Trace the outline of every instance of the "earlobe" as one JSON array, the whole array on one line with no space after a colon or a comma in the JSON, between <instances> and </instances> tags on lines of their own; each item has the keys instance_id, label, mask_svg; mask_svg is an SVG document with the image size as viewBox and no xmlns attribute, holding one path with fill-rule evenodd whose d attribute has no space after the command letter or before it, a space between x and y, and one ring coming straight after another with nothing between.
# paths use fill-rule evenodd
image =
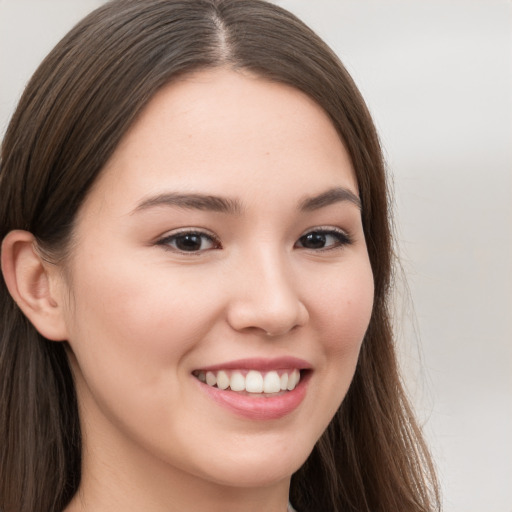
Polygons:
<instances>
[{"instance_id":1,"label":"earlobe","mask_svg":"<svg viewBox=\"0 0 512 512\"><path fill-rule=\"evenodd\" d=\"M64 316L63 302L58 292L60 288L57 281L62 279L56 267L43 259L37 249L37 245L34 237L30 232L19 230L9 232L2 242L1 257L1 267L8 290L13 298L25 315L42 336L50 340L57 341L67 340L67 331Z\"/></svg>"}]
</instances>

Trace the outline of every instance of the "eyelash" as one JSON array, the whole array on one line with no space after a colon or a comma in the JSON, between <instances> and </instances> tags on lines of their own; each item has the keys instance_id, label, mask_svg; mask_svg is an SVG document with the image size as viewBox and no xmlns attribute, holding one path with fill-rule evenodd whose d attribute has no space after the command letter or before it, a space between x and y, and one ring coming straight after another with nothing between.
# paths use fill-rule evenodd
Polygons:
<instances>
[{"instance_id":1,"label":"eyelash","mask_svg":"<svg viewBox=\"0 0 512 512\"><path fill-rule=\"evenodd\" d=\"M344 246L352 245L353 241L350 235L346 232L338 228L330 227L319 227L311 230L302 235L295 244L295 247L301 241L314 234L319 235L323 237L333 237L337 240L334 243L326 247L316 248L312 248L302 247L307 250L318 251L328 251L338 249Z\"/></svg>"},{"instance_id":2,"label":"eyelash","mask_svg":"<svg viewBox=\"0 0 512 512\"><path fill-rule=\"evenodd\" d=\"M200 254L206 251L216 249L223 249L219 239L211 233L196 229L185 229L178 232L173 233L157 241L157 245L162 246L166 249L184 254ZM346 232L340 229L331 227L319 227L302 234L294 245L295 248L301 248L316 252L334 250L353 243L351 236ZM318 235L320 239L324 238L324 242L327 237L333 237L337 240L328 246L316 248L306 247L297 244L302 244L306 241L307 237L313 235ZM208 240L211 247L188 250L178 247L175 245L182 237L182 242L195 244L191 237L196 237L200 239L199 243L202 245L203 240ZM189 237L188 242L185 239Z\"/></svg>"},{"instance_id":3,"label":"eyelash","mask_svg":"<svg viewBox=\"0 0 512 512\"><path fill-rule=\"evenodd\" d=\"M166 236L163 238L157 241L157 245L163 246L165 249L174 251L185 254L199 254L206 251L214 249L221 249L222 247L217 237L211 233L195 229L185 229ZM196 237L201 238L201 241L208 240L213 246L205 249L191 250L185 250L178 247L173 247L172 244L177 242L180 238L184 239L187 237Z\"/></svg>"}]
</instances>

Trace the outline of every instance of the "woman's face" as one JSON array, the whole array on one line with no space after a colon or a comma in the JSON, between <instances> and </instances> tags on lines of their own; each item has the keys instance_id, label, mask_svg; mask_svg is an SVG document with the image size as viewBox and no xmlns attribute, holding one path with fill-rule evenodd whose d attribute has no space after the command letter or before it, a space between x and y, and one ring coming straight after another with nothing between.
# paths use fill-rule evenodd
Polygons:
<instances>
[{"instance_id":1,"label":"woman's face","mask_svg":"<svg viewBox=\"0 0 512 512\"><path fill-rule=\"evenodd\" d=\"M70 297L65 316L83 426L85 471L111 464L148 476L154 466L181 478L232 486L261 486L285 480L302 465L344 398L352 378L372 309L373 279L362 228L357 185L350 159L330 120L317 104L295 89L243 73L219 70L196 73L164 88L153 98L119 146L78 213L72 254L67 264L66 295Z\"/></svg>"}]
</instances>

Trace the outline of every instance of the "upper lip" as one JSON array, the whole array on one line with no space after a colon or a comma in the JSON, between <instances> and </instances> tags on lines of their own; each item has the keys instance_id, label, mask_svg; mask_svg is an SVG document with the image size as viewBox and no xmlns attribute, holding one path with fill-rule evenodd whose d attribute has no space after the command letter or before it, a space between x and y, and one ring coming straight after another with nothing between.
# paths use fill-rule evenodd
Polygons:
<instances>
[{"instance_id":1,"label":"upper lip","mask_svg":"<svg viewBox=\"0 0 512 512\"><path fill-rule=\"evenodd\" d=\"M289 356L273 358L249 358L239 359L208 366L197 368L197 370L210 371L244 369L265 371L269 371L281 369L297 369L302 370L307 369L311 369L312 365L303 359Z\"/></svg>"}]
</instances>

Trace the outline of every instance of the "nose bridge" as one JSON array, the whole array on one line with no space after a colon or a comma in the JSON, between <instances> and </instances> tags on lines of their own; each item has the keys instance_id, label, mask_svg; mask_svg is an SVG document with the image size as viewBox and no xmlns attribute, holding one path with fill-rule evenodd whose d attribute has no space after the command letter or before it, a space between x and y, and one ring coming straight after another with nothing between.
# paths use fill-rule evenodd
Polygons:
<instances>
[{"instance_id":1,"label":"nose bridge","mask_svg":"<svg viewBox=\"0 0 512 512\"><path fill-rule=\"evenodd\" d=\"M251 265L247 272L253 274L250 279L254 279L255 287L253 291L256 294L260 293L263 297L265 303L270 304L275 301L276 303L292 301L297 297L292 282L290 263L282 253L273 247L264 247L256 253Z\"/></svg>"},{"instance_id":2,"label":"nose bridge","mask_svg":"<svg viewBox=\"0 0 512 512\"><path fill-rule=\"evenodd\" d=\"M230 322L232 326L238 330L247 329L260 330L269 335L281 335L306 322L308 317L307 311L297 291L290 259L284 251L280 251L277 247L266 244L240 260L238 271L239 278L239 285L235 291L231 307Z\"/></svg>"}]
</instances>

